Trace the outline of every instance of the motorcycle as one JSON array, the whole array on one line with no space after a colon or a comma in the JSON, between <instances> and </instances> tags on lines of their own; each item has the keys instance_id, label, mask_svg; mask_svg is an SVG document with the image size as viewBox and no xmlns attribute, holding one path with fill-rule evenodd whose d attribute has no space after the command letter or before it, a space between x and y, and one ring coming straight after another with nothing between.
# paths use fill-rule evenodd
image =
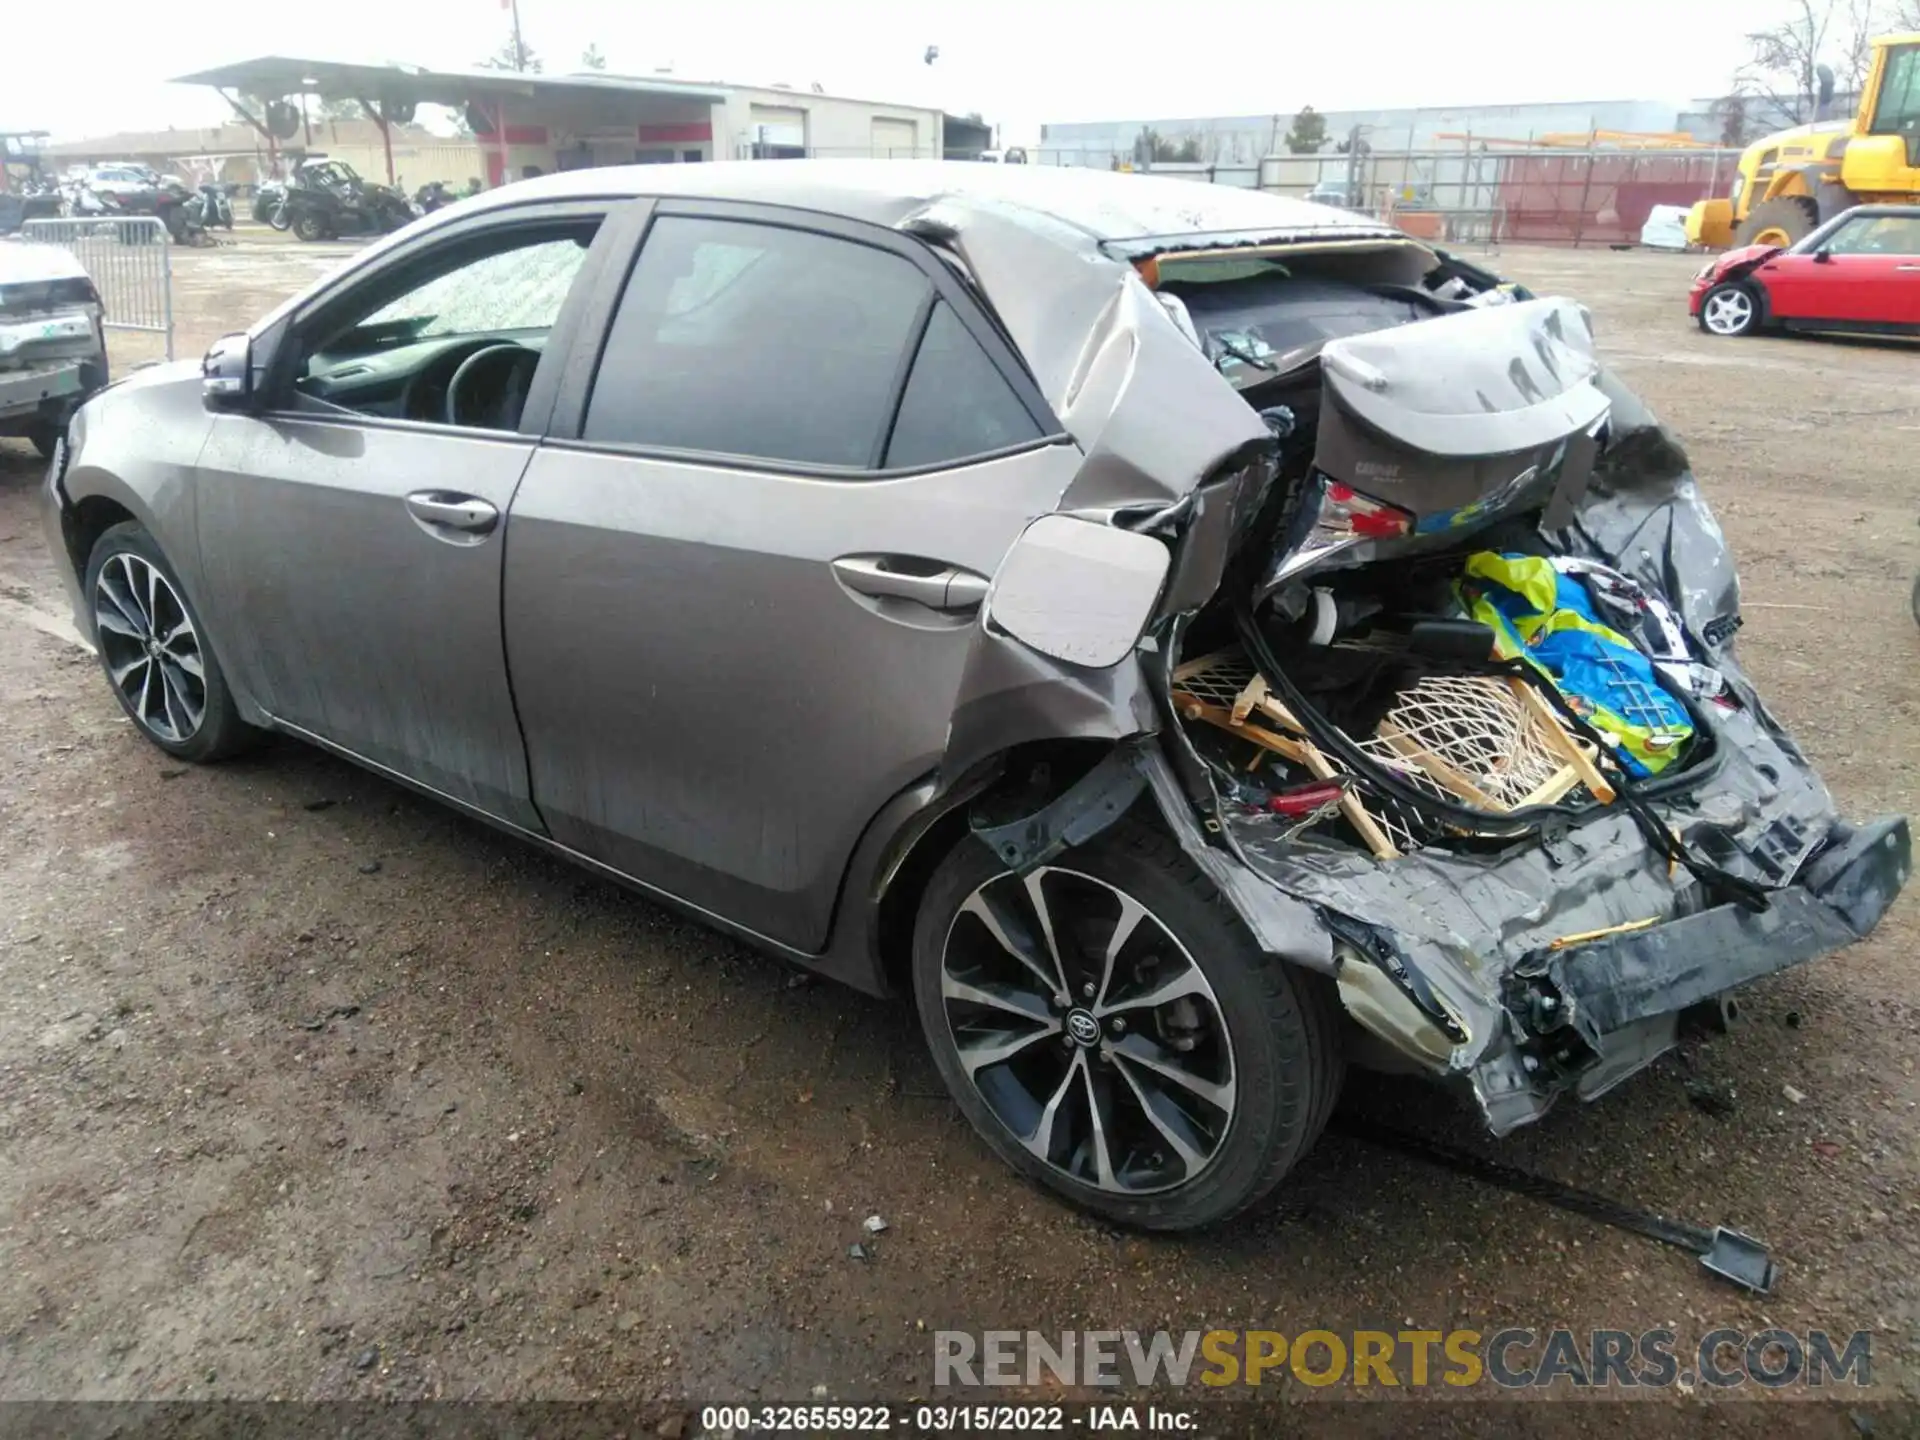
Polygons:
<instances>
[{"instance_id":1,"label":"motorcycle","mask_svg":"<svg viewBox=\"0 0 1920 1440\"><path fill-rule=\"evenodd\" d=\"M252 198L251 216L255 223L266 224L277 230L285 230L289 226L283 212L287 186L281 181L265 181L256 186Z\"/></svg>"},{"instance_id":2,"label":"motorcycle","mask_svg":"<svg viewBox=\"0 0 1920 1440\"><path fill-rule=\"evenodd\" d=\"M231 231L235 225L231 201L224 186L215 182L205 182L199 185L190 203L202 227L206 229L222 228Z\"/></svg>"},{"instance_id":3,"label":"motorcycle","mask_svg":"<svg viewBox=\"0 0 1920 1440\"><path fill-rule=\"evenodd\" d=\"M167 176L154 193L150 212L162 220L169 236L175 244L194 245L202 243L208 228L202 213L203 197L192 191L181 181Z\"/></svg>"},{"instance_id":4,"label":"motorcycle","mask_svg":"<svg viewBox=\"0 0 1920 1440\"><path fill-rule=\"evenodd\" d=\"M455 202L457 198L442 182L436 180L420 187L413 196L413 206L416 214L426 215Z\"/></svg>"}]
</instances>

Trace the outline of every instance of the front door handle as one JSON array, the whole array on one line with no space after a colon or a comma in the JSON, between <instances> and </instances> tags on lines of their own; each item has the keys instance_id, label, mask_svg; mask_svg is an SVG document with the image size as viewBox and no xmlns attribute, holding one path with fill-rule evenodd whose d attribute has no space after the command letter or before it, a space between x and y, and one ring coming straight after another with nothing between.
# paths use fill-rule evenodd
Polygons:
<instances>
[{"instance_id":1,"label":"front door handle","mask_svg":"<svg viewBox=\"0 0 1920 1440\"><path fill-rule=\"evenodd\" d=\"M954 613L978 608L988 594L989 580L973 572L912 556L847 556L831 562L837 579L850 590L869 597L911 600L935 610Z\"/></svg>"},{"instance_id":2,"label":"front door handle","mask_svg":"<svg viewBox=\"0 0 1920 1440\"><path fill-rule=\"evenodd\" d=\"M1897 271L1905 272L1914 271L1920 271L1920 264L1902 264L1895 267Z\"/></svg>"},{"instance_id":3,"label":"front door handle","mask_svg":"<svg viewBox=\"0 0 1920 1440\"><path fill-rule=\"evenodd\" d=\"M430 535L456 544L475 544L495 529L499 522L500 512L494 505L478 497L458 492L428 490L415 492L405 496L405 505L411 517Z\"/></svg>"}]
</instances>

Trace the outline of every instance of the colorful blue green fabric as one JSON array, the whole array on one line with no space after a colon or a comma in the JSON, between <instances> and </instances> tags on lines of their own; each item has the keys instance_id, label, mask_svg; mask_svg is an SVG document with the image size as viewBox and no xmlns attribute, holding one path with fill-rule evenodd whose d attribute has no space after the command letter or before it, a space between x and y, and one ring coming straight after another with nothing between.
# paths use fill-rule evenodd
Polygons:
<instances>
[{"instance_id":1,"label":"colorful blue green fabric","mask_svg":"<svg viewBox=\"0 0 1920 1440\"><path fill-rule=\"evenodd\" d=\"M1488 551L1468 556L1459 595L1470 616L1495 630L1497 655L1505 659L1523 658L1545 675L1582 717L1598 731L1618 741L1614 754L1630 775L1658 774L1681 753L1694 728L1684 705L1663 686L1649 659L1628 639L1601 622L1582 584L1558 573L1546 558Z\"/></svg>"}]
</instances>

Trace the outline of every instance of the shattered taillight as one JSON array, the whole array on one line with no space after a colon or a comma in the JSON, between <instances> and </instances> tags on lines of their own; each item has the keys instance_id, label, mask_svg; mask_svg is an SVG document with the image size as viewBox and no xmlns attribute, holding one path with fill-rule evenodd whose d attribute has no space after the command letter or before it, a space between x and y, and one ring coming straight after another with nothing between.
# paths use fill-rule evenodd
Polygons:
<instances>
[{"instance_id":1,"label":"shattered taillight","mask_svg":"<svg viewBox=\"0 0 1920 1440\"><path fill-rule=\"evenodd\" d=\"M1407 512L1362 493L1318 471L1312 482L1319 487L1319 496L1308 501L1312 509L1312 519L1303 538L1281 564L1274 579L1282 579L1307 568L1331 552L1356 543L1407 536L1413 532L1414 517Z\"/></svg>"},{"instance_id":2,"label":"shattered taillight","mask_svg":"<svg viewBox=\"0 0 1920 1440\"><path fill-rule=\"evenodd\" d=\"M1344 531L1340 538L1382 539L1399 537L1411 533L1414 518L1406 512L1365 495L1342 483L1328 479L1324 486L1324 499L1316 530Z\"/></svg>"}]
</instances>

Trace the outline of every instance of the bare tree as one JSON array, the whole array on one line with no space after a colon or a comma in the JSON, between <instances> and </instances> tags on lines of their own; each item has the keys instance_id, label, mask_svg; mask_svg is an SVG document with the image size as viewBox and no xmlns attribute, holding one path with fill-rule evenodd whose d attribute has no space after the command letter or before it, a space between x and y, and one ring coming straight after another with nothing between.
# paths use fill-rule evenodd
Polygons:
<instances>
[{"instance_id":1,"label":"bare tree","mask_svg":"<svg viewBox=\"0 0 1920 1440\"><path fill-rule=\"evenodd\" d=\"M1871 61L1871 40L1877 35L1920 28L1920 0L1795 0L1796 11L1781 25L1747 34L1750 58L1735 75L1733 92L1748 101L1746 118L1762 122L1758 128L1803 123L1815 117L1822 65L1831 68L1837 95L1856 98L1864 86Z\"/></svg>"},{"instance_id":2,"label":"bare tree","mask_svg":"<svg viewBox=\"0 0 1920 1440\"><path fill-rule=\"evenodd\" d=\"M584 69L596 71L605 71L607 67L607 60L597 43L590 43L583 52L581 56L581 64Z\"/></svg>"},{"instance_id":3,"label":"bare tree","mask_svg":"<svg viewBox=\"0 0 1920 1440\"><path fill-rule=\"evenodd\" d=\"M1786 124L1801 124L1812 118L1820 83L1818 70L1831 42L1837 16L1842 0L1796 0L1795 13L1782 24L1746 35L1751 57L1735 74L1734 93L1761 101L1764 109Z\"/></svg>"},{"instance_id":4,"label":"bare tree","mask_svg":"<svg viewBox=\"0 0 1920 1440\"><path fill-rule=\"evenodd\" d=\"M1840 90L1855 97L1863 90L1871 60L1871 39L1892 30L1914 27L1902 23L1900 16L1880 0L1848 0L1843 33L1839 37L1838 54L1834 65ZM1920 24L1920 0L1907 0L1916 22Z\"/></svg>"},{"instance_id":5,"label":"bare tree","mask_svg":"<svg viewBox=\"0 0 1920 1440\"><path fill-rule=\"evenodd\" d=\"M1746 96L1734 92L1714 102L1711 111L1712 115L1719 122L1720 130L1718 141L1720 145L1731 148L1740 148L1745 146L1748 140L1749 123Z\"/></svg>"}]
</instances>

